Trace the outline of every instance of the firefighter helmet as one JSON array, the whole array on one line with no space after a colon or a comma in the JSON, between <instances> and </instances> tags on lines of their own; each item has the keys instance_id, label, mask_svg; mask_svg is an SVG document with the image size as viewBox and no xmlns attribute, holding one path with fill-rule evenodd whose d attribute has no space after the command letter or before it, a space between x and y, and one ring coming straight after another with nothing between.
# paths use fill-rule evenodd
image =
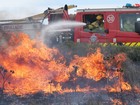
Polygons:
<instances>
[{"instance_id":1,"label":"firefighter helmet","mask_svg":"<svg viewBox=\"0 0 140 105\"><path fill-rule=\"evenodd\" d=\"M97 20L101 20L102 18L101 14L100 16L99 14L96 18Z\"/></svg>"}]
</instances>

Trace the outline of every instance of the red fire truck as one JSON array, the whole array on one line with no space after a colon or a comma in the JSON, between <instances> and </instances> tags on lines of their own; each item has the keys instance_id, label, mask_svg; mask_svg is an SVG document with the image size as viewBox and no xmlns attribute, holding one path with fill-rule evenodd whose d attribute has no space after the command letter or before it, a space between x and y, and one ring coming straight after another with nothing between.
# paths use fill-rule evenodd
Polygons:
<instances>
[{"instance_id":1,"label":"red fire truck","mask_svg":"<svg viewBox=\"0 0 140 105\"><path fill-rule=\"evenodd\" d=\"M48 25L54 22L61 20L69 20L81 22L88 24L86 26L78 27L71 28L69 31L60 31L56 33L55 40L57 42L61 42L71 40L75 42L95 42L106 43L121 44L133 45L138 45L140 41L140 5L138 4L135 5L127 4L121 8L111 8L91 9L77 9L77 10L76 14L70 15L72 14L68 14L68 9L75 7L77 7L75 5L71 5L69 6L65 5L63 8L53 9L49 8L43 13L23 19L19 20L30 20L31 23L36 22L38 22L38 20L42 20L41 23L43 23L44 19L47 18L48 18ZM94 30L90 28L89 29L89 25L96 21L96 17L98 16L102 16L102 20L103 26L102 28L98 27ZM125 25L127 22L128 20L131 24L126 26L131 26L131 30L129 27L129 30L126 30Z\"/></svg>"},{"instance_id":2,"label":"red fire truck","mask_svg":"<svg viewBox=\"0 0 140 105\"><path fill-rule=\"evenodd\" d=\"M92 30L85 26L81 27L76 27L70 31L66 33L67 32L62 32L57 36L58 38L57 42L58 41L62 40L64 41L70 39L68 40L72 40L75 42L95 42L108 43L121 44L134 45L138 45L140 41L140 7L137 3L136 7L129 4L126 5L121 8L110 8L92 9L78 9L76 14L74 15L69 15L67 11L67 9L57 12L55 11L49 14L49 23L52 23L50 22L63 19L66 20L72 20L82 22L89 24L90 24L95 21L96 21L96 17L99 15L102 16L103 28L103 29L99 30L101 29ZM125 27L125 23L128 21L130 21L132 29L126 30Z\"/></svg>"}]
</instances>

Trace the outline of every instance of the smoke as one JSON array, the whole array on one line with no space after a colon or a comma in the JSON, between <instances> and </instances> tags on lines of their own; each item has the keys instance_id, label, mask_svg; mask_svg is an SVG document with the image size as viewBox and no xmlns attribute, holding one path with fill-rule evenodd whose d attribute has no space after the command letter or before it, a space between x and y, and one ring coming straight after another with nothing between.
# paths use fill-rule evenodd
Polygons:
<instances>
[{"instance_id":1,"label":"smoke","mask_svg":"<svg viewBox=\"0 0 140 105\"><path fill-rule=\"evenodd\" d=\"M72 28L76 27L80 27L86 25L86 24L82 22L72 21L57 21L59 22L52 23L47 26L46 25L42 31L41 37L40 37L42 41L48 45L50 45L52 42L52 40L50 39L55 38L56 34L58 35L62 33L60 32L71 31Z\"/></svg>"},{"instance_id":2,"label":"smoke","mask_svg":"<svg viewBox=\"0 0 140 105\"><path fill-rule=\"evenodd\" d=\"M4 19L8 16L8 12L4 11L0 11L0 20Z\"/></svg>"},{"instance_id":3,"label":"smoke","mask_svg":"<svg viewBox=\"0 0 140 105\"><path fill-rule=\"evenodd\" d=\"M0 47L1 45L6 46L7 44L7 43L6 39L2 33L0 33Z\"/></svg>"}]
</instances>

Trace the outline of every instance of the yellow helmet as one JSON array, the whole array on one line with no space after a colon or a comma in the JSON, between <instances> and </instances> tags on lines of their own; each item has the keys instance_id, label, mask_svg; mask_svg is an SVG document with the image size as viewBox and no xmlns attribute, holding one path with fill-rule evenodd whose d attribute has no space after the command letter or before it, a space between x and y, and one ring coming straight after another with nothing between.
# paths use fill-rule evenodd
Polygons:
<instances>
[{"instance_id":1,"label":"yellow helmet","mask_svg":"<svg viewBox=\"0 0 140 105\"><path fill-rule=\"evenodd\" d=\"M96 18L97 20L101 20L102 18L101 14L100 16L99 14Z\"/></svg>"}]
</instances>

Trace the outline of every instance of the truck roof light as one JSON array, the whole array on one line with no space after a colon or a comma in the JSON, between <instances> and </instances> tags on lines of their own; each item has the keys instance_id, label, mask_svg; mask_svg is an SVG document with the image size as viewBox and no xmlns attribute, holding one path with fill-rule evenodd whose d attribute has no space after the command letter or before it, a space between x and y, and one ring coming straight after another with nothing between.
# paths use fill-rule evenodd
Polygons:
<instances>
[{"instance_id":1,"label":"truck roof light","mask_svg":"<svg viewBox=\"0 0 140 105\"><path fill-rule=\"evenodd\" d=\"M140 8L140 4L134 4L134 7Z\"/></svg>"},{"instance_id":2,"label":"truck roof light","mask_svg":"<svg viewBox=\"0 0 140 105\"><path fill-rule=\"evenodd\" d=\"M128 3L127 3L125 7L129 8L133 7L132 4Z\"/></svg>"},{"instance_id":3,"label":"truck roof light","mask_svg":"<svg viewBox=\"0 0 140 105\"><path fill-rule=\"evenodd\" d=\"M123 7L130 8L140 8L140 4L137 3L133 5L130 3L125 3L127 4Z\"/></svg>"}]
</instances>

